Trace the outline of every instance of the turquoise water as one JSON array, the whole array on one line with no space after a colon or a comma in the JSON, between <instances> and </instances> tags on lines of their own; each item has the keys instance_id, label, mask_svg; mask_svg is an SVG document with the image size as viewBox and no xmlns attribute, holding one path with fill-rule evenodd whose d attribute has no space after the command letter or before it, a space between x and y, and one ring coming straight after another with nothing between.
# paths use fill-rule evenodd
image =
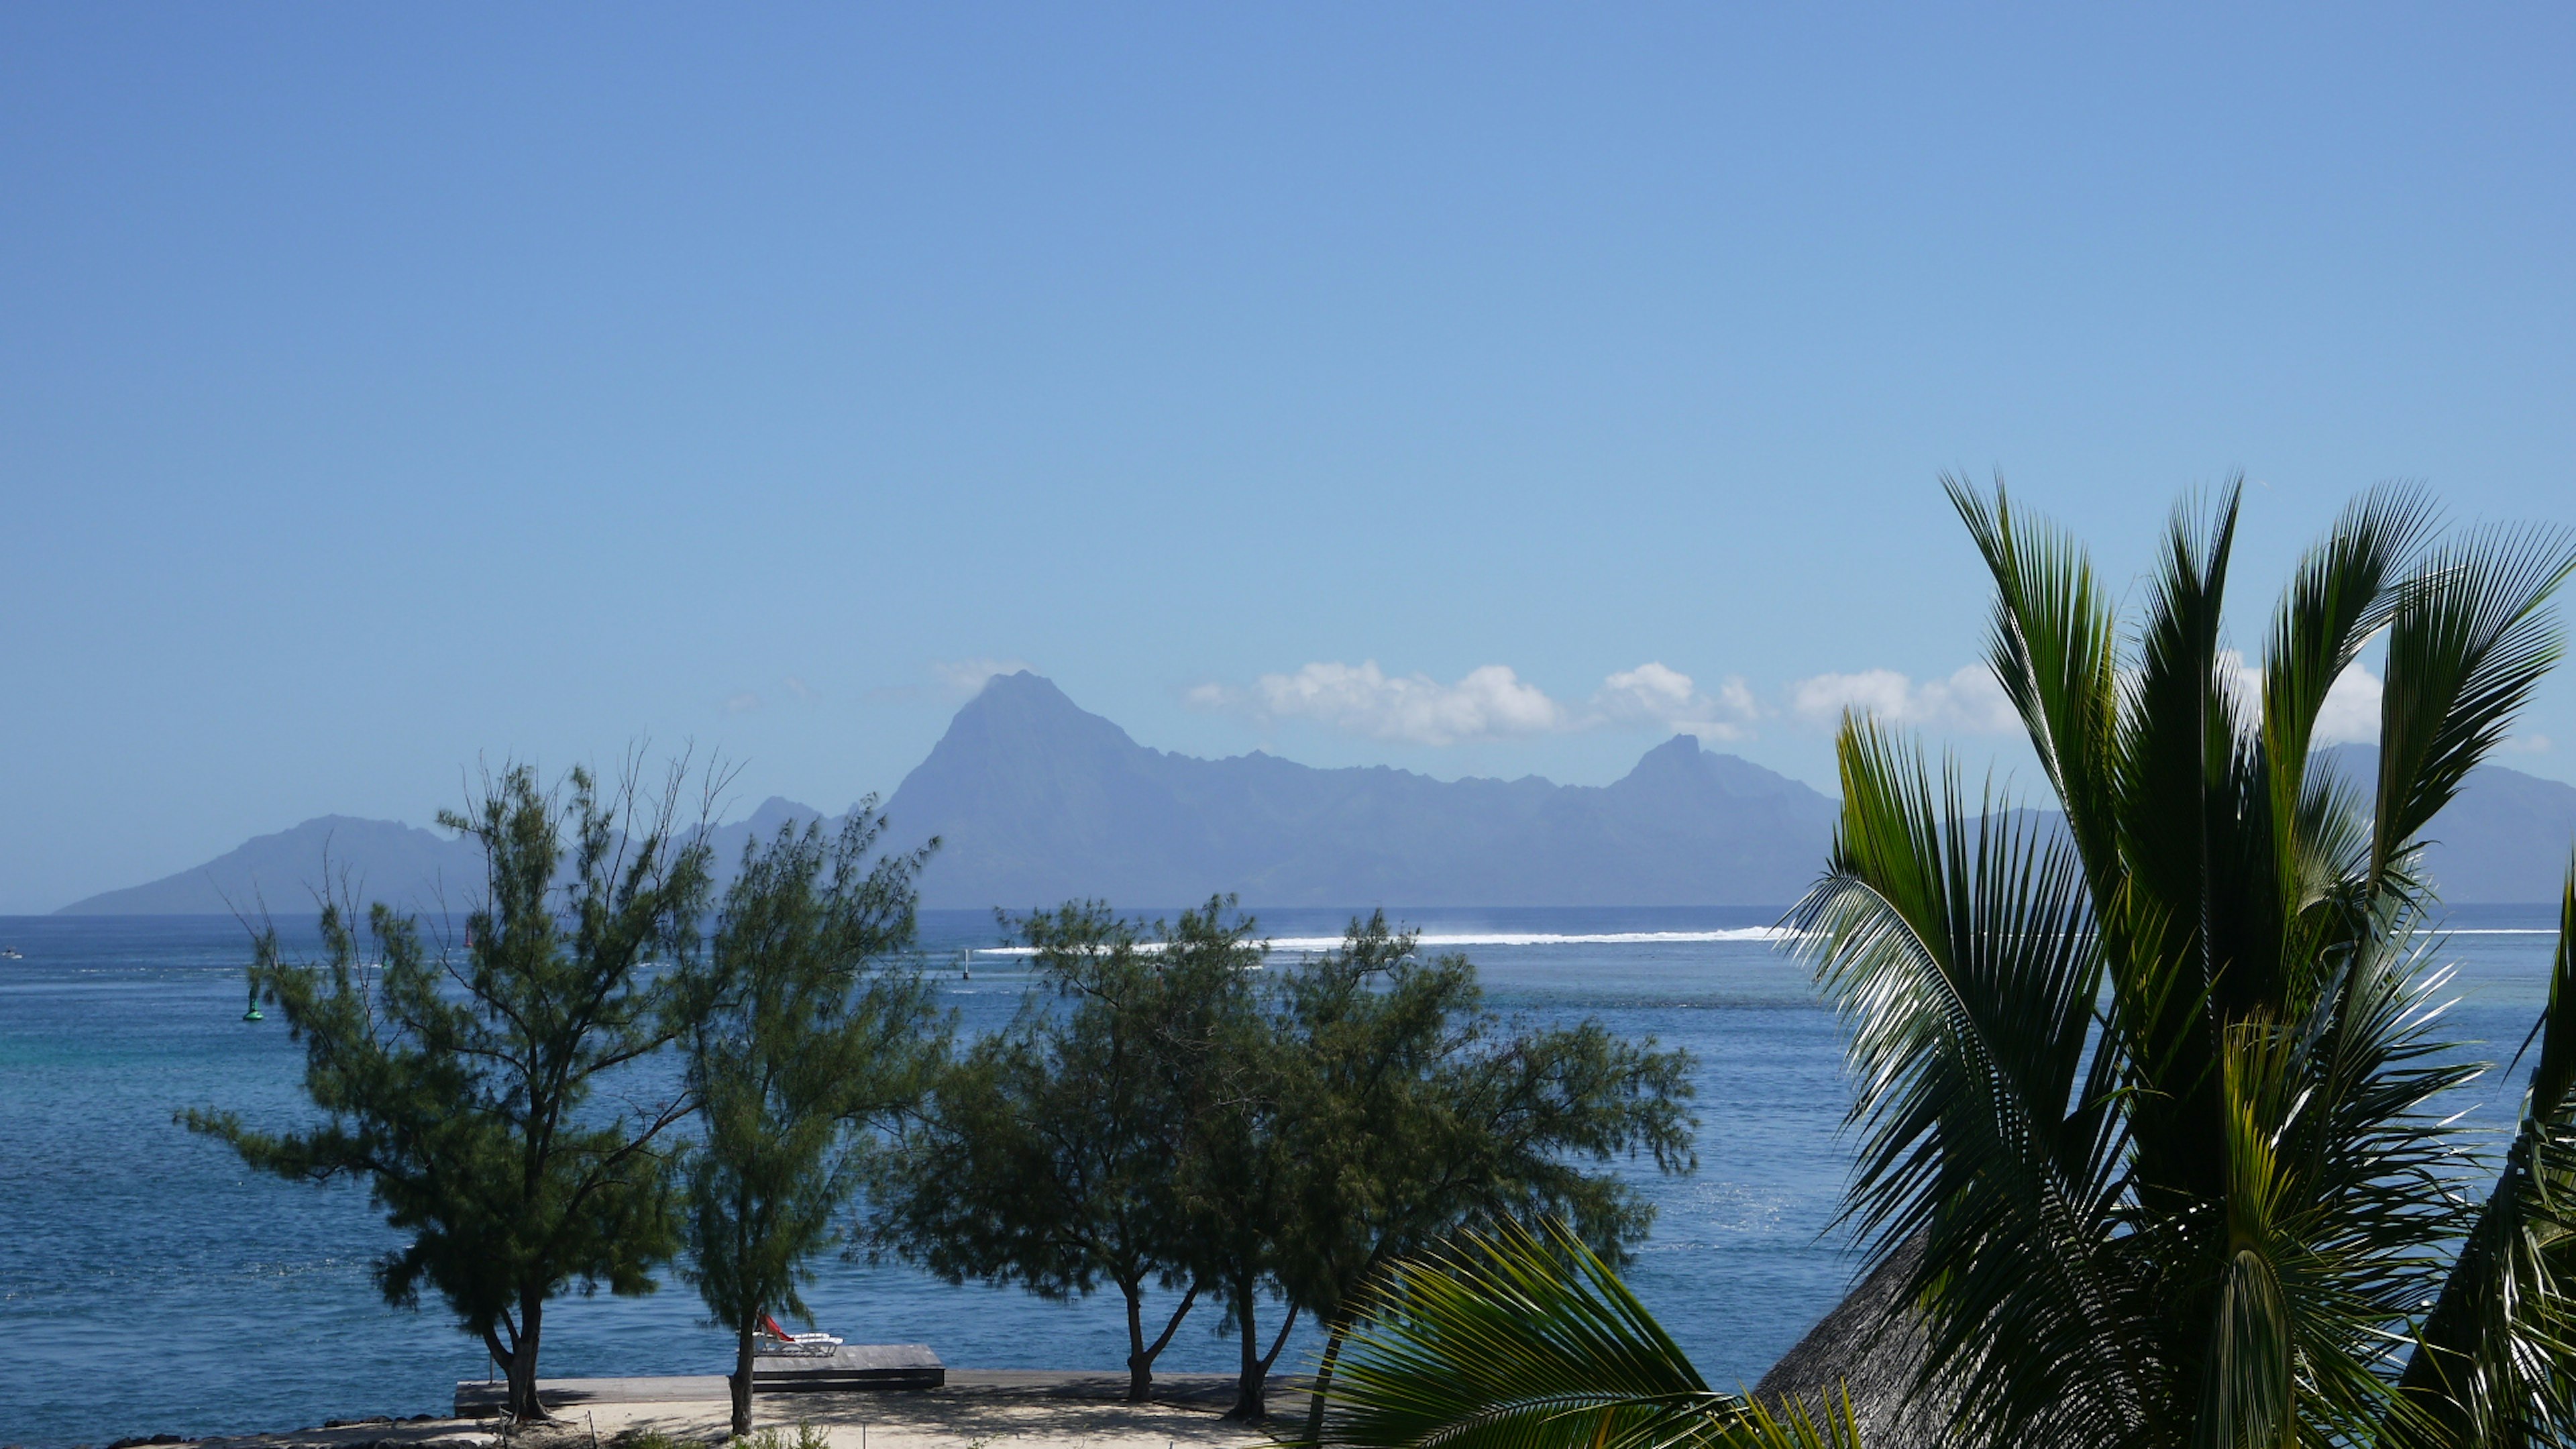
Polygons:
<instances>
[{"instance_id":1,"label":"turquoise water","mask_svg":"<svg viewBox=\"0 0 2576 1449\"><path fill-rule=\"evenodd\" d=\"M279 1022L241 1023L242 928L227 918L0 918L0 942L25 954L0 963L0 1442L47 1448L164 1431L192 1435L293 1427L358 1414L445 1412L455 1379L485 1375L488 1361L433 1305L409 1312L382 1304L368 1267L393 1241L356 1187L311 1188L248 1175L225 1150L171 1125L174 1109L215 1104L268 1123L300 1117L299 1056ZM1598 1015L1620 1033L1689 1048L1698 1058L1701 1170L1683 1179L1646 1178L1660 1217L1629 1278L1716 1385L1750 1382L1840 1295L1852 1263L1829 1224L1846 1169L1837 1031L1798 966L1759 940L1706 938L1769 922L1777 913L1716 910L1442 910L1409 917L1433 935L1466 936L1496 1005L1542 1019ZM1013 1290L950 1286L910 1269L833 1260L807 1295L827 1329L858 1341L928 1342L953 1366L1115 1369L1124 1360L1123 1320L1114 1298L1052 1304ZM652 1297L573 1299L549 1309L543 1365L547 1375L723 1372L730 1352L676 1281ZM2459 913L2445 956L2461 966L2450 1036L2518 1045L2545 993L2550 913L2492 907ZM969 1031L999 1024L1015 1009L1026 978L1009 958L986 957L941 988ZM1163 1362L1171 1370L1231 1370L1233 1350L1210 1317L1185 1327ZM941 912L924 924L933 953L997 941L989 915ZM1265 913L1265 932L1283 938L1337 934L1334 912ZM2512 1084L2492 1080L2469 1090L2481 1117L2509 1119ZM1678 933L1698 939L1596 939L1634 933Z\"/></svg>"}]
</instances>

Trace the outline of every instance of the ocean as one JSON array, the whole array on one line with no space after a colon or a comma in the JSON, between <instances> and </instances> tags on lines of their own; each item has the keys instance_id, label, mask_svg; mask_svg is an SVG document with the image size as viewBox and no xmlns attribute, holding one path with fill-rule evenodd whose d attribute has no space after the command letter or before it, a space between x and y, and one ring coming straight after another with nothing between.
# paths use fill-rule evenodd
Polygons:
<instances>
[{"instance_id":1,"label":"ocean","mask_svg":"<svg viewBox=\"0 0 2576 1449\"><path fill-rule=\"evenodd\" d=\"M371 1283L369 1266L396 1241L356 1186L307 1187L249 1174L225 1148L173 1125L175 1110L213 1105L265 1124L309 1117L298 1088L301 1055L279 1020L241 1022L246 934L231 918L0 918L0 944L24 955L0 961L0 1443L51 1449L156 1433L199 1435L293 1428L336 1417L447 1412L456 1379L486 1376L490 1362L432 1300L415 1311L387 1307ZM1677 1179L1629 1166L1659 1211L1627 1277L1716 1387L1748 1385L1841 1295L1855 1262L1832 1219L1849 1163L1838 1029L1801 967L1762 937L1776 910L1438 910L1389 913L1475 960L1494 1006L1543 1021L1598 1017L1620 1034L1686 1048L1697 1058L1699 1171ZM926 1342L954 1367L1119 1370L1126 1350L1116 1296L1052 1303L1013 1289L949 1285L908 1267L825 1258L806 1297L825 1328L857 1342ZM549 1308L541 1369L548 1376L725 1372L731 1352L686 1286L667 1276L663 1291L641 1298L568 1298ZM2459 967L2446 1035L2510 1058L2544 999L2554 911L2488 906L2455 912L2441 956ZM1022 960L979 955L968 979L948 964L961 949L1004 944L990 914L944 911L924 919L923 945L966 1032L1007 1021L1029 981ZM1232 1371L1234 1348L1208 1312L1184 1326L1159 1366L1170 1371ZM1265 935L1303 947L1338 935L1344 912L1258 912ZM2476 1120L2509 1125L2519 1085L2494 1073L2461 1094ZM1292 1371L1316 1349L1302 1333L1282 1359Z\"/></svg>"}]
</instances>

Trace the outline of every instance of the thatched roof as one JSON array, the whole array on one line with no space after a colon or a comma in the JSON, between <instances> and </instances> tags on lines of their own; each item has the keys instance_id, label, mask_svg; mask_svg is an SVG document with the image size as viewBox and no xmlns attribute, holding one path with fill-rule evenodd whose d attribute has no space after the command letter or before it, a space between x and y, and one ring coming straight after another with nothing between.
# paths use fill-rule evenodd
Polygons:
<instances>
[{"instance_id":1,"label":"thatched roof","mask_svg":"<svg viewBox=\"0 0 2576 1449\"><path fill-rule=\"evenodd\" d=\"M1819 1411L1847 1391L1867 1449L1946 1449L1947 1405L1910 1393L1927 1351L1925 1324L1902 1296L1903 1282L1918 1266L1923 1247L1919 1240L1905 1244L1863 1279L1764 1375L1753 1391L1758 1399L1776 1406L1794 1398Z\"/></svg>"}]
</instances>

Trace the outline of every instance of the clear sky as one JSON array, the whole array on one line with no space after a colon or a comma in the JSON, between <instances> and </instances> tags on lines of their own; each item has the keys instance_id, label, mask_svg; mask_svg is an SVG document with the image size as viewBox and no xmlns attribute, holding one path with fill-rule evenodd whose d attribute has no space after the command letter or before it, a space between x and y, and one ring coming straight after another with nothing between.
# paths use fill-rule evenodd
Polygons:
<instances>
[{"instance_id":1,"label":"clear sky","mask_svg":"<svg viewBox=\"0 0 2576 1449\"><path fill-rule=\"evenodd\" d=\"M0 911L35 911L186 865L328 811L426 821L479 756L566 764L690 742L740 763L740 809L778 792L830 810L898 784L984 669L1026 662L1157 748L1603 783L1676 726L1829 788L1825 714L1866 697L2010 764L1975 678L1984 594L1936 476L1995 472L2088 537L2123 582L2177 495L2246 473L2239 635L2250 644L2286 562L2353 491L2390 476L2424 479L2459 517L2576 521L2576 18L2569 7L1955 6L25 6L0 7ZM2576 777L2576 675L2552 682L2509 763Z\"/></svg>"}]
</instances>

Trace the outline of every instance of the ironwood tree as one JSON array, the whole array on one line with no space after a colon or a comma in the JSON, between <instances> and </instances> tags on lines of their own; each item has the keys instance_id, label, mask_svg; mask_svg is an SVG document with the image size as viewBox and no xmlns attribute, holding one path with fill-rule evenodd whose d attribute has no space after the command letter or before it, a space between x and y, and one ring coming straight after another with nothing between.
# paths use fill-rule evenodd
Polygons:
<instances>
[{"instance_id":1,"label":"ironwood tree","mask_svg":"<svg viewBox=\"0 0 2576 1449\"><path fill-rule=\"evenodd\" d=\"M376 1265L377 1282L390 1303L412 1306L427 1287L507 1372L507 1412L523 1420L547 1417L535 1391L545 1305L568 1288L642 1295L678 1242L669 1133L693 1108L683 1093L639 1104L600 1091L675 1039L711 884L703 829L674 829L687 772L676 765L658 793L641 789L632 764L606 792L580 768L549 789L523 764L486 778L466 813L441 812L441 825L471 835L486 858L486 901L470 914L462 951L432 951L416 919L374 904L361 927L351 901L325 902L319 959L288 959L272 925L258 936L252 980L306 1049L304 1088L325 1119L314 1127L266 1132L214 1108L183 1113L185 1125L227 1141L252 1168L301 1181L359 1178L406 1242Z\"/></svg>"},{"instance_id":2,"label":"ironwood tree","mask_svg":"<svg viewBox=\"0 0 2576 1449\"><path fill-rule=\"evenodd\" d=\"M779 1313L808 1317L798 1287L809 1279L808 1262L836 1239L840 1218L860 1182L874 1127L915 1104L947 1050L930 987L898 958L915 940L916 876L938 842L907 853L876 855L885 824L871 797L828 841L818 823L783 826L769 842L750 841L724 902L684 1037L687 1083L701 1114L702 1132L686 1159L688 1276L719 1325L735 1335L735 1369L730 1381L733 1433L749 1436L755 1338L765 1319Z\"/></svg>"},{"instance_id":3,"label":"ironwood tree","mask_svg":"<svg viewBox=\"0 0 2576 1449\"><path fill-rule=\"evenodd\" d=\"M1551 1027L1506 1018L1486 1004L1473 964L1460 953L1423 957L1415 933L1391 931L1382 912L1351 924L1343 946L1280 976L1271 1059L1276 1065L1268 1210L1274 1219L1273 1270L1292 1305L1314 1316L1327 1334L1305 1432L1313 1440L1341 1347L1369 1284L1392 1264L1475 1225L1562 1221L1613 1264L1650 1228L1653 1211L1635 1187L1600 1168L1620 1158L1643 1158L1667 1174L1694 1170L1691 1056L1620 1038L1595 1019Z\"/></svg>"},{"instance_id":4,"label":"ironwood tree","mask_svg":"<svg viewBox=\"0 0 2576 1449\"><path fill-rule=\"evenodd\" d=\"M1119 1290L1127 1314L1131 1400L1150 1398L1152 1367L1202 1294L1176 1184L1176 1165L1191 1152L1190 1133L1204 1118L1220 1018L1248 1008L1245 966L1260 961L1247 921L1231 920L1231 903L1217 899L1168 927L1123 919L1098 902L1073 903L1015 921L1039 984L1011 1026L974 1044L944 1075L878 1180L871 1227L876 1243L954 1281L1016 1282L1047 1298L1087 1295L1105 1282ZM1183 1295L1157 1328L1149 1331L1145 1295L1157 1285Z\"/></svg>"}]
</instances>

